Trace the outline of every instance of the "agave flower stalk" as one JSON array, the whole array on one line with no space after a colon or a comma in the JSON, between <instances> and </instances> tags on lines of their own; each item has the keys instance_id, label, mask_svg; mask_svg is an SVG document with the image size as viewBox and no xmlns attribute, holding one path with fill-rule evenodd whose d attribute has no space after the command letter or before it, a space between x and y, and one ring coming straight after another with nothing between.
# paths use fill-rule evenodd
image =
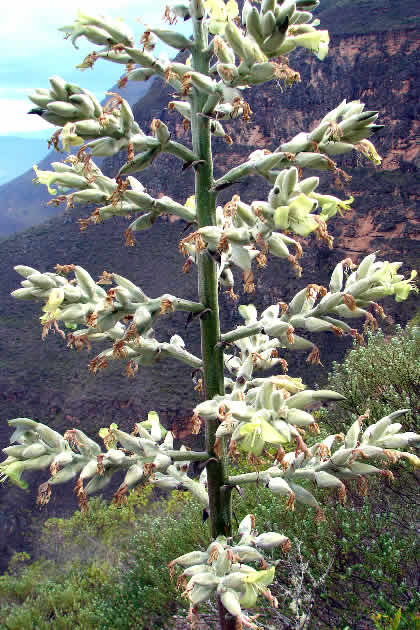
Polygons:
<instances>
[{"instance_id":1,"label":"agave flower stalk","mask_svg":"<svg viewBox=\"0 0 420 630\"><path fill-rule=\"evenodd\" d=\"M301 79L284 58L300 45L324 59L330 38L310 13L319 2L266 0L257 7L246 1L241 18L235 0L183 0L165 8L165 16L171 25L176 17L192 22L192 39L166 28L147 27L136 49L132 32L122 21L78 12L75 24L62 28L75 46L79 36L104 48L87 56L79 68L91 67L100 59L128 66L122 82L160 76L178 93L168 108L191 130L192 149L174 140L166 123L154 118L148 136L139 126L127 101L114 93L103 108L89 91L53 75L49 89L38 89L29 96L37 108L31 111L60 128L52 138L57 149L60 136L64 151L80 145L79 153L52 164L53 171L35 170L35 182L46 185L56 205L97 204L89 219L79 219L82 231L113 216L136 216L125 232L126 246L135 247L134 233L150 229L163 213L177 216L195 229L178 244L186 260L184 271L196 264L198 272L198 300L194 301L166 293L153 299L127 277L105 271L97 281L81 265L57 265L55 271L42 273L24 264L14 268L24 278L13 297L42 302L42 339L53 329L66 339L62 324L68 329L67 346L81 352L100 340L110 344L88 363L93 374L106 369L110 361L123 361L128 378L134 378L140 366L154 365L164 359L175 359L201 374L196 386L205 399L194 407L190 431L205 430L204 450L174 449L174 435L162 426L157 413L153 411L128 434L113 423L99 432L104 448L76 428L62 435L44 424L24 417L8 421L14 430L0 466L0 482L8 479L25 488L24 471L49 469L50 478L39 487L38 504L47 504L54 486L76 478L75 491L82 511L88 509L87 495L104 489L118 471L124 471L124 479L113 496L117 504L124 503L128 490L145 481L164 489L186 489L202 504L205 516L209 516L211 542L206 551L194 550L168 563L172 574L177 564L184 569L178 578L191 605L190 620L195 624L199 603L216 597L221 630L258 627L242 610L253 607L261 594L274 606L278 605L269 588L276 569L263 554L278 547L286 554L291 544L285 533L257 532L254 516L247 515L233 532L231 498L233 487L261 481L275 497L285 497L289 508L298 503L315 509L318 520L323 518L322 506L301 483L310 480L319 488L335 491L340 502L346 501L346 480L355 479L364 493L370 473L393 479L385 464L405 458L417 468L420 460L411 449L420 445L420 436L393 422L408 410L397 410L361 429L369 414L357 418L346 433L328 436L308 447L303 438L306 432L320 433L312 406L344 398L332 390L308 390L299 377L288 376L285 355L292 351L308 352L307 361L315 365L321 362L318 346L307 337L322 332L361 339L353 320L364 319L364 329L378 326L371 310L381 314L380 299L392 295L398 303L415 290L415 269L407 279L399 271L402 263L378 260L372 253L355 265L348 257L335 265L328 288L311 282L302 288L288 304L279 301L259 313L251 303L238 307L244 323L232 330L220 332L218 293L222 286L234 300L235 270L240 270L245 294L255 292L253 268L265 266L272 255L301 275L302 238L312 233L332 247L326 222L348 210L354 198L344 200L317 190L321 180L313 172L327 171L346 177L335 161L339 155L357 150L376 165L382 161L369 137L380 129L377 111L365 111L361 101L342 101L311 130L302 132L271 150L255 149L244 162L213 179L212 136L232 142L222 123L251 118L252 112L242 93L245 88L278 79L290 86ZM160 153L170 153L183 162L183 172L194 170L195 194L179 202L164 195L153 199L135 175L152 166ZM156 319L181 310L201 324L201 357L188 352L184 339L176 333L166 341L157 341L153 327ZM223 207L216 203L220 191L254 174L263 178L272 186L266 198L246 202L236 195ZM104 176L91 157L113 155L123 150L126 160L114 178ZM248 453L249 461L258 465L258 471L232 476L228 458L239 450ZM185 64L153 53L157 39L191 54ZM190 462L199 462L204 466L198 479L191 478ZM264 378L259 372L275 368L281 371ZM264 469L262 456L269 454L272 464Z\"/></svg>"}]
</instances>

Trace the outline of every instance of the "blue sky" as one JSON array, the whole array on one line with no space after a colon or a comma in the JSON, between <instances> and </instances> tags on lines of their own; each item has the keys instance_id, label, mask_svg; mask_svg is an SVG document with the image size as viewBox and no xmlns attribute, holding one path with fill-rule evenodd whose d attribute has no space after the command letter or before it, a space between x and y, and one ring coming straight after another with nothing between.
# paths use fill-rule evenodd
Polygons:
<instances>
[{"instance_id":1,"label":"blue sky","mask_svg":"<svg viewBox=\"0 0 420 630\"><path fill-rule=\"evenodd\" d=\"M89 43L85 38L78 38L79 51L75 49L69 40L64 40L65 34L57 30L61 26L73 24L78 8L89 14L104 15L123 18L133 31L137 45L146 25L160 25L166 4L165 0L148 1L142 0L82 0L76 3L65 3L60 0L18 0L9 3L0 21L0 40L2 44L2 62L0 68L0 136L6 135L37 138L49 138L54 128L37 116L26 114L33 105L27 97L28 93L38 87L49 88L48 77L56 74L70 82L74 82L93 91L100 101L104 98L105 91L115 84L124 71L124 66L99 60L93 68L81 71L74 68L90 52L101 47ZM189 34L189 22L176 24L176 30ZM156 52L166 50L172 58L177 51L160 45Z\"/></svg>"}]
</instances>

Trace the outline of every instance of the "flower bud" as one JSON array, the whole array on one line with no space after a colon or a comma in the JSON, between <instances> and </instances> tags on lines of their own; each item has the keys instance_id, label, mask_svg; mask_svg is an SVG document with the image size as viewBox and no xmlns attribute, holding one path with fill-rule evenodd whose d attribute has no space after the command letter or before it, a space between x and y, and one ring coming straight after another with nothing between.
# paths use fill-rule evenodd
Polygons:
<instances>
[{"instance_id":1,"label":"flower bud","mask_svg":"<svg viewBox=\"0 0 420 630\"><path fill-rule=\"evenodd\" d=\"M24 459L29 459L39 457L47 452L47 448L43 443L37 442L30 445L23 450L21 458Z\"/></svg>"},{"instance_id":2,"label":"flower bud","mask_svg":"<svg viewBox=\"0 0 420 630\"><path fill-rule=\"evenodd\" d=\"M222 229L215 226L205 226L207 227L200 228L199 231L203 239L212 250L214 251L217 247L220 241L223 232Z\"/></svg>"},{"instance_id":3,"label":"flower bud","mask_svg":"<svg viewBox=\"0 0 420 630\"><path fill-rule=\"evenodd\" d=\"M315 153L302 151L297 154L295 161L296 166L300 168L308 168L320 170L328 170L330 166L330 160L325 156L319 153ZM283 144L282 149L283 151Z\"/></svg>"},{"instance_id":4,"label":"flower bud","mask_svg":"<svg viewBox=\"0 0 420 630\"><path fill-rule=\"evenodd\" d=\"M234 243L245 244L249 244L251 239L250 233L247 228L226 228L223 232L223 236L229 241Z\"/></svg>"},{"instance_id":5,"label":"flower bud","mask_svg":"<svg viewBox=\"0 0 420 630\"><path fill-rule=\"evenodd\" d=\"M314 496L309 492L300 486L291 482L290 481L290 486L295 495L295 500L300 503L316 508L320 506L319 505Z\"/></svg>"},{"instance_id":6,"label":"flower bud","mask_svg":"<svg viewBox=\"0 0 420 630\"><path fill-rule=\"evenodd\" d=\"M317 484L320 488L342 487L342 482L338 478L331 474L324 471L314 472L314 479Z\"/></svg>"},{"instance_id":7,"label":"flower bud","mask_svg":"<svg viewBox=\"0 0 420 630\"><path fill-rule=\"evenodd\" d=\"M127 73L127 79L131 81L146 81L155 74L155 71L151 68L137 68Z\"/></svg>"},{"instance_id":8,"label":"flower bud","mask_svg":"<svg viewBox=\"0 0 420 630\"><path fill-rule=\"evenodd\" d=\"M66 84L65 80L58 76L54 75L55 76L49 77L49 81L51 86L51 93L55 96L55 100L67 101L68 95L66 88Z\"/></svg>"},{"instance_id":9,"label":"flower bud","mask_svg":"<svg viewBox=\"0 0 420 630\"><path fill-rule=\"evenodd\" d=\"M314 417L310 414L300 409L296 408L288 408L287 419L288 423L298 426L302 427L309 426L315 422Z\"/></svg>"},{"instance_id":10,"label":"flower bud","mask_svg":"<svg viewBox=\"0 0 420 630\"><path fill-rule=\"evenodd\" d=\"M255 527L255 518L253 515L249 514L245 516L239 524L238 529L238 534L242 536L243 535L249 535L251 532Z\"/></svg>"},{"instance_id":11,"label":"flower bud","mask_svg":"<svg viewBox=\"0 0 420 630\"><path fill-rule=\"evenodd\" d=\"M89 495L99 491L106 487L110 482L112 478L112 470L110 471L106 471L102 475L96 474L90 481L85 488L85 495Z\"/></svg>"},{"instance_id":12,"label":"flower bud","mask_svg":"<svg viewBox=\"0 0 420 630\"><path fill-rule=\"evenodd\" d=\"M194 409L194 413L200 416L206 420L210 420L218 418L219 408L222 402L214 400L207 400L197 405Z\"/></svg>"},{"instance_id":13,"label":"flower bud","mask_svg":"<svg viewBox=\"0 0 420 630\"><path fill-rule=\"evenodd\" d=\"M128 174L132 174L145 169L146 168L151 165L154 160L160 152L160 143L159 146L155 148L149 150L134 157L134 159L130 161L125 164L120 168L119 175Z\"/></svg>"},{"instance_id":14,"label":"flower bud","mask_svg":"<svg viewBox=\"0 0 420 630\"><path fill-rule=\"evenodd\" d=\"M191 120L191 104L183 101L171 101L169 104L169 109L176 109L182 116L188 120Z\"/></svg>"},{"instance_id":15,"label":"flower bud","mask_svg":"<svg viewBox=\"0 0 420 630\"><path fill-rule=\"evenodd\" d=\"M150 328L152 324L152 320L150 312L143 305L137 308L134 314L133 323L135 324L138 334L142 335L145 332Z\"/></svg>"},{"instance_id":16,"label":"flower bud","mask_svg":"<svg viewBox=\"0 0 420 630\"><path fill-rule=\"evenodd\" d=\"M98 463L96 458L87 463L80 473L80 478L81 480L88 479L92 477L97 473L97 469Z\"/></svg>"},{"instance_id":17,"label":"flower bud","mask_svg":"<svg viewBox=\"0 0 420 630\"><path fill-rule=\"evenodd\" d=\"M46 95L47 94L39 94L33 93L28 95L28 98L36 105L37 105L42 108L46 108L49 103L53 101L55 97L50 94Z\"/></svg>"},{"instance_id":18,"label":"flower bud","mask_svg":"<svg viewBox=\"0 0 420 630\"><path fill-rule=\"evenodd\" d=\"M23 459L23 452L28 448L24 445L15 445L13 446L7 447L3 449L2 448L2 452L6 454L8 457L12 457L18 459Z\"/></svg>"},{"instance_id":19,"label":"flower bud","mask_svg":"<svg viewBox=\"0 0 420 630\"><path fill-rule=\"evenodd\" d=\"M262 34L264 38L271 36L275 29L276 23L276 18L274 12L274 6L271 10L265 11L263 16L261 20L261 28Z\"/></svg>"},{"instance_id":20,"label":"flower bud","mask_svg":"<svg viewBox=\"0 0 420 630\"><path fill-rule=\"evenodd\" d=\"M274 255L283 258L287 258L290 254L289 250L280 235L274 232L268 240L269 251ZM276 216L277 218L277 213Z\"/></svg>"},{"instance_id":21,"label":"flower bud","mask_svg":"<svg viewBox=\"0 0 420 630\"><path fill-rule=\"evenodd\" d=\"M48 104L47 109L48 111L63 118L67 120L71 120L76 118L81 117L77 107L76 107L70 103L59 101L52 101Z\"/></svg>"},{"instance_id":22,"label":"flower bud","mask_svg":"<svg viewBox=\"0 0 420 630\"><path fill-rule=\"evenodd\" d=\"M318 144L318 147L321 152L333 156L341 154L350 152L355 148L353 144L343 142L333 141L329 141Z\"/></svg>"},{"instance_id":23,"label":"flower bud","mask_svg":"<svg viewBox=\"0 0 420 630\"><path fill-rule=\"evenodd\" d=\"M42 470L48 467L51 463L54 458L54 454L45 454L45 455L35 458L24 461L24 470Z\"/></svg>"},{"instance_id":24,"label":"flower bud","mask_svg":"<svg viewBox=\"0 0 420 630\"><path fill-rule=\"evenodd\" d=\"M31 275L38 272L37 270L31 267L23 265L16 265L15 267L14 265L14 270L19 274L25 278L27 278Z\"/></svg>"},{"instance_id":25,"label":"flower bud","mask_svg":"<svg viewBox=\"0 0 420 630\"><path fill-rule=\"evenodd\" d=\"M132 231L139 231L151 228L157 217L156 213L149 212L140 216L136 219L130 224L128 229Z\"/></svg>"},{"instance_id":26,"label":"flower bud","mask_svg":"<svg viewBox=\"0 0 420 630\"><path fill-rule=\"evenodd\" d=\"M191 72L190 74L191 84L200 92L210 95L212 95L218 92L218 87L216 82L205 75L198 72Z\"/></svg>"},{"instance_id":27,"label":"flower bud","mask_svg":"<svg viewBox=\"0 0 420 630\"><path fill-rule=\"evenodd\" d=\"M288 152L296 154L307 151L305 150L310 147L310 143L308 134L304 132L300 132L290 141L281 145L278 149L282 152ZM304 164L299 164L299 166L304 166ZM309 153L310 156L315 154Z\"/></svg>"},{"instance_id":28,"label":"flower bud","mask_svg":"<svg viewBox=\"0 0 420 630\"><path fill-rule=\"evenodd\" d=\"M271 337L277 337L285 334L290 327L290 323L288 322L282 321L278 319L274 319L276 320L264 322L264 332Z\"/></svg>"},{"instance_id":29,"label":"flower bud","mask_svg":"<svg viewBox=\"0 0 420 630\"><path fill-rule=\"evenodd\" d=\"M96 283L87 271L80 266L76 266L74 270L75 275L79 286L89 299L93 299L96 294Z\"/></svg>"},{"instance_id":30,"label":"flower bud","mask_svg":"<svg viewBox=\"0 0 420 630\"><path fill-rule=\"evenodd\" d=\"M193 606L207 600L214 591L214 586L205 586L197 585L193 584L192 590L189 594L190 601ZM194 1L193 8L196 4Z\"/></svg>"},{"instance_id":31,"label":"flower bud","mask_svg":"<svg viewBox=\"0 0 420 630\"><path fill-rule=\"evenodd\" d=\"M287 542L289 538L285 536L275 532L267 532L258 536L255 540L256 546L260 547L265 550L269 551L277 547L282 545Z\"/></svg>"},{"instance_id":32,"label":"flower bud","mask_svg":"<svg viewBox=\"0 0 420 630\"><path fill-rule=\"evenodd\" d=\"M190 222L196 220L196 212L195 208L177 203L169 197L165 196L155 200L155 204L156 209L160 212L166 212L170 214L174 214Z\"/></svg>"},{"instance_id":33,"label":"flower bud","mask_svg":"<svg viewBox=\"0 0 420 630\"><path fill-rule=\"evenodd\" d=\"M152 130L156 137L162 147L165 147L168 142L169 142L171 135L168 128L165 123L158 119L153 119L151 126Z\"/></svg>"},{"instance_id":34,"label":"flower bud","mask_svg":"<svg viewBox=\"0 0 420 630\"><path fill-rule=\"evenodd\" d=\"M94 118L95 114L95 110L94 105L90 97L84 94L76 94L69 97L71 104L75 106L83 119L90 119Z\"/></svg>"},{"instance_id":35,"label":"flower bud","mask_svg":"<svg viewBox=\"0 0 420 630\"><path fill-rule=\"evenodd\" d=\"M273 493L273 494L277 494L281 496L285 496L290 495L292 491L288 483L281 477L274 477L269 480L268 487Z\"/></svg>"},{"instance_id":36,"label":"flower bud","mask_svg":"<svg viewBox=\"0 0 420 630\"><path fill-rule=\"evenodd\" d=\"M49 481L50 484L53 485L67 482L74 478L80 471L83 466L82 462L78 462L70 465L67 465L63 468L57 472L55 476L50 478Z\"/></svg>"},{"instance_id":37,"label":"flower bud","mask_svg":"<svg viewBox=\"0 0 420 630\"><path fill-rule=\"evenodd\" d=\"M242 59L246 56L245 55L243 44L244 38L240 30L233 21L228 21L228 23L226 24L224 36L228 43L237 55Z\"/></svg>"},{"instance_id":38,"label":"flower bud","mask_svg":"<svg viewBox=\"0 0 420 630\"><path fill-rule=\"evenodd\" d=\"M254 548L246 545L240 545L232 547L232 551L242 562L257 561L262 560L263 556Z\"/></svg>"},{"instance_id":39,"label":"flower bud","mask_svg":"<svg viewBox=\"0 0 420 630\"><path fill-rule=\"evenodd\" d=\"M218 63L216 67L219 75L226 85L234 84L234 83L239 76L239 74L235 64L222 63Z\"/></svg>"},{"instance_id":40,"label":"flower bud","mask_svg":"<svg viewBox=\"0 0 420 630\"><path fill-rule=\"evenodd\" d=\"M250 9L247 13L246 20L246 24L247 32L250 34L260 47L263 43L265 36L262 29L262 24L260 20L260 16L258 11L255 6L250 5Z\"/></svg>"},{"instance_id":41,"label":"flower bud","mask_svg":"<svg viewBox=\"0 0 420 630\"><path fill-rule=\"evenodd\" d=\"M311 332L321 332L325 331L332 330L332 325L328 322L316 317L304 317L304 324L305 328Z\"/></svg>"},{"instance_id":42,"label":"flower bud","mask_svg":"<svg viewBox=\"0 0 420 630\"><path fill-rule=\"evenodd\" d=\"M272 33L267 37L265 38L263 43L261 46L261 50L269 57L277 56L277 52L282 45L285 41L286 37L287 25L286 23L286 29L280 27L280 29L276 27Z\"/></svg>"},{"instance_id":43,"label":"flower bud","mask_svg":"<svg viewBox=\"0 0 420 630\"><path fill-rule=\"evenodd\" d=\"M53 279L43 274L37 273L28 276L28 281L34 286L43 289L51 289L57 287Z\"/></svg>"},{"instance_id":44,"label":"flower bud","mask_svg":"<svg viewBox=\"0 0 420 630\"><path fill-rule=\"evenodd\" d=\"M122 147L126 140L118 141L110 137L106 137L91 141L86 146L90 149L93 156L104 157L111 156L118 152Z\"/></svg>"},{"instance_id":45,"label":"flower bud","mask_svg":"<svg viewBox=\"0 0 420 630\"><path fill-rule=\"evenodd\" d=\"M80 320L84 318L92 308L89 304L73 304L73 305L66 307L60 312L59 319L66 322L67 321L71 322Z\"/></svg>"},{"instance_id":46,"label":"flower bud","mask_svg":"<svg viewBox=\"0 0 420 630\"><path fill-rule=\"evenodd\" d=\"M184 567L190 567L194 565L198 565L206 563L210 555L206 552L196 551L192 551L177 558L172 561L173 564L178 564Z\"/></svg>"}]
</instances>

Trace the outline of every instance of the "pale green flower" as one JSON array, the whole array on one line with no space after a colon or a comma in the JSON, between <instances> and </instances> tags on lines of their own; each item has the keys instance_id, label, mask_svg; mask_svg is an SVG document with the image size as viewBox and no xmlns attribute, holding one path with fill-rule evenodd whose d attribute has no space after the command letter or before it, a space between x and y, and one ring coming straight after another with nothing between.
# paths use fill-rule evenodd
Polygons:
<instances>
[{"instance_id":1,"label":"pale green flower","mask_svg":"<svg viewBox=\"0 0 420 630\"><path fill-rule=\"evenodd\" d=\"M248 305L243 304L238 307L238 311L240 316L245 320L246 324L252 323L256 322L258 318L257 311L256 307L252 304L248 304Z\"/></svg>"},{"instance_id":2,"label":"pale green flower","mask_svg":"<svg viewBox=\"0 0 420 630\"><path fill-rule=\"evenodd\" d=\"M342 217L343 212L349 211L351 203L355 200L352 196L346 200L341 200L335 196L329 195L323 195L313 192L309 196L317 201L321 207L322 210L320 216L326 221L330 218L336 215L337 211Z\"/></svg>"},{"instance_id":3,"label":"pale green flower","mask_svg":"<svg viewBox=\"0 0 420 630\"><path fill-rule=\"evenodd\" d=\"M267 592L267 587L273 582L275 573L275 567L273 566L266 570L258 571L246 574L244 576L242 580L243 587L244 587L239 601L241 605L247 608L254 607L259 594Z\"/></svg>"},{"instance_id":4,"label":"pale green flower","mask_svg":"<svg viewBox=\"0 0 420 630\"><path fill-rule=\"evenodd\" d=\"M328 53L329 35L328 30L319 30L317 31L313 31L308 33L304 33L294 36L293 40L298 46L302 46L309 49L313 51L320 60L324 59Z\"/></svg>"},{"instance_id":5,"label":"pale green flower","mask_svg":"<svg viewBox=\"0 0 420 630\"><path fill-rule=\"evenodd\" d=\"M239 11L238 6L235 0L230 0L226 3L222 0L204 0L204 5L210 16L209 30L213 35L218 34L223 34L224 32L227 21L234 18L239 15Z\"/></svg>"},{"instance_id":6,"label":"pale green flower","mask_svg":"<svg viewBox=\"0 0 420 630\"><path fill-rule=\"evenodd\" d=\"M36 164L33 167L36 174L36 178L34 178L33 183L39 183L47 185L48 190L49 194L53 195L57 194L57 189L51 188L50 184L56 179L56 173L51 171L43 171L39 170Z\"/></svg>"},{"instance_id":7,"label":"pale green flower","mask_svg":"<svg viewBox=\"0 0 420 630\"><path fill-rule=\"evenodd\" d=\"M75 124L69 121L63 128L61 134L61 138L63 149L69 154L71 150L70 146L81 146L84 142L83 138L82 138L75 133Z\"/></svg>"},{"instance_id":8,"label":"pale green flower","mask_svg":"<svg viewBox=\"0 0 420 630\"><path fill-rule=\"evenodd\" d=\"M298 235L306 237L319 226L314 217L310 212L314 206L314 200L309 197L306 194L302 193L297 197L287 206L280 206L276 209L274 217L276 226L282 229L291 229Z\"/></svg>"},{"instance_id":9,"label":"pale green flower","mask_svg":"<svg viewBox=\"0 0 420 630\"><path fill-rule=\"evenodd\" d=\"M23 462L12 457L8 457L5 461L1 462L0 467L0 482L4 482L8 479L14 484L18 486L23 489L27 489L28 485L21 477L21 476L24 471L24 462Z\"/></svg>"},{"instance_id":10,"label":"pale green flower","mask_svg":"<svg viewBox=\"0 0 420 630\"><path fill-rule=\"evenodd\" d=\"M390 284L396 279L397 271L401 267L402 263L398 262L391 263L386 260L382 265L380 269L375 272L373 277L381 284L385 286ZM397 281L403 277L401 275L400 278L397 278Z\"/></svg>"},{"instance_id":11,"label":"pale green flower","mask_svg":"<svg viewBox=\"0 0 420 630\"><path fill-rule=\"evenodd\" d=\"M196 206L195 195L192 195L186 199L184 206L192 210L196 210Z\"/></svg>"},{"instance_id":12,"label":"pale green flower","mask_svg":"<svg viewBox=\"0 0 420 630\"><path fill-rule=\"evenodd\" d=\"M264 449L265 443L274 444L283 444L288 442L266 419L266 413L260 410L252 417L250 421L242 426L240 430L241 439L240 444L241 448L247 452L251 453L257 456L261 455Z\"/></svg>"},{"instance_id":13,"label":"pale green flower","mask_svg":"<svg viewBox=\"0 0 420 630\"><path fill-rule=\"evenodd\" d=\"M367 139L363 139L356 145L356 149L357 149L376 165L380 165L382 160L381 156L377 152L372 142Z\"/></svg>"},{"instance_id":14,"label":"pale green flower","mask_svg":"<svg viewBox=\"0 0 420 630\"><path fill-rule=\"evenodd\" d=\"M42 308L44 315L40 317L41 323L44 324L53 319L58 319L61 312L59 308L64 299L64 291L61 287L59 288L55 288L51 290L48 301Z\"/></svg>"},{"instance_id":15,"label":"pale green flower","mask_svg":"<svg viewBox=\"0 0 420 630\"><path fill-rule=\"evenodd\" d=\"M404 280L397 282L393 284L394 293L396 302L400 302L407 299L411 290L417 292L420 290L415 285L413 281L417 276L417 271L412 269L409 279Z\"/></svg>"}]
</instances>

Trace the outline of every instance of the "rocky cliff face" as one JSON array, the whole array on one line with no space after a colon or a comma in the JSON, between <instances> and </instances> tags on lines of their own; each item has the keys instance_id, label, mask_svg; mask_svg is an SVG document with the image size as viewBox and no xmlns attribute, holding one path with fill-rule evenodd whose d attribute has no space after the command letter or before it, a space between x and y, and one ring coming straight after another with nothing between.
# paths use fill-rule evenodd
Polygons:
<instances>
[{"instance_id":1,"label":"rocky cliff face","mask_svg":"<svg viewBox=\"0 0 420 630\"><path fill-rule=\"evenodd\" d=\"M419 148L416 144L415 71L418 66L417 31L410 29L362 34L334 35L329 56L321 63L305 51L293 56L290 64L301 73L302 83L286 89L271 83L246 95L254 114L248 124L239 120L227 127L234 141L231 147L217 138L214 143L216 176L245 158L257 147L272 149L298 132L308 130L342 100L362 99L369 109L379 109L386 127L374 141L384 160L382 169L362 166L354 157L346 157L339 165L353 177L340 192L332 174L323 175L323 192L355 195L354 209L344 217L332 219L330 231L336 240L332 251L307 238L305 246L303 278L296 279L288 264L274 258L268 267L256 274L257 292L253 301L260 308L280 299L288 301L299 288L314 280L325 285L336 262L349 255L356 261L364 254L376 250L389 260L404 260L406 271L419 264L418 182ZM125 221L114 219L80 233L76 218L91 211L78 209L54 217L37 227L2 241L0 251L1 285L0 322L0 445L8 444L10 432L5 420L24 416L40 420L60 429L76 426L94 435L94 429L115 421L125 430L144 412L155 408L168 426L188 416L196 398L192 390L190 371L170 362L148 370L140 370L134 381L127 381L120 363L94 377L87 369L87 363L101 348L97 345L89 354L70 351L56 335L40 342L39 305L15 301L8 294L20 284L12 265L27 264L46 272L57 264L74 263L84 266L97 278L104 270L122 272L153 296L167 291L195 300L195 276L182 274L183 260L176 248L186 224L162 219L149 231L138 234L135 248L124 248ZM30 544L24 534L34 506L33 492L28 494L9 486L0 489L0 568L4 567L10 552ZM168 156L159 156L154 168L141 173L139 178L153 196L163 192L182 202L193 192L193 173L181 173L180 163ZM155 81L146 95L134 108L136 119L145 131L154 117L163 119L182 140L188 141L180 118L165 108L172 95L163 82ZM324 368L308 368L303 355L288 358L291 375L301 374L308 384L324 380L332 360L341 358L349 342L326 335L318 337ZM178 314L159 324L161 340L176 332L188 339L188 346L197 353L199 344L198 324L191 324L184 335L184 319ZM255 177L220 194L220 204L238 192L243 200L264 199L268 189L263 179ZM69 488L58 487L46 514L65 514L77 508ZM401 305L389 304L385 307L394 322L404 323L415 314L415 298ZM221 295L222 329L227 330L238 321L236 307L227 296ZM112 177L123 160L118 157L105 161L104 171Z\"/></svg>"}]
</instances>

